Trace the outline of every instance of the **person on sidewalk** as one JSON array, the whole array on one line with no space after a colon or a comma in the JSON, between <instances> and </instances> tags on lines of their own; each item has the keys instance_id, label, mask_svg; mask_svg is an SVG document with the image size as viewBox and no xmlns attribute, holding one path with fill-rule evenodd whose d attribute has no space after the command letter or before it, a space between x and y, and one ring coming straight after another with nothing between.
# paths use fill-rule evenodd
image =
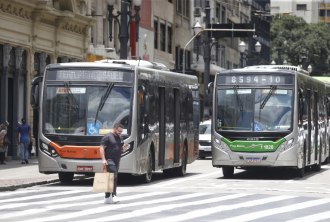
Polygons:
<instances>
[{"instance_id":1,"label":"person on sidewalk","mask_svg":"<svg viewBox=\"0 0 330 222\"><path fill-rule=\"evenodd\" d=\"M8 144L6 144L5 138L7 134L7 126L8 126L7 122L5 123L0 124L0 164L2 165L6 164L5 162L7 147L8 149Z\"/></svg>"},{"instance_id":2,"label":"person on sidewalk","mask_svg":"<svg viewBox=\"0 0 330 222\"><path fill-rule=\"evenodd\" d=\"M123 125L119 123L115 123L113 130L102 138L100 148L100 152L102 160L102 166L104 170L105 168L107 172L110 172L114 173L114 180L113 193L105 193L105 196L104 203L108 204L120 202L117 196L116 188L117 190L117 183L119 166L121 157L121 153L127 148L127 144L124 144L122 140L121 135L123 131Z\"/></svg>"},{"instance_id":3,"label":"person on sidewalk","mask_svg":"<svg viewBox=\"0 0 330 222\"><path fill-rule=\"evenodd\" d=\"M21 122L21 126L20 124L17 128L17 141L20 148L21 165L22 164L27 164L30 162L28 161L29 155L29 147L30 141L32 141L31 127L26 123L26 119L22 117Z\"/></svg>"}]
</instances>

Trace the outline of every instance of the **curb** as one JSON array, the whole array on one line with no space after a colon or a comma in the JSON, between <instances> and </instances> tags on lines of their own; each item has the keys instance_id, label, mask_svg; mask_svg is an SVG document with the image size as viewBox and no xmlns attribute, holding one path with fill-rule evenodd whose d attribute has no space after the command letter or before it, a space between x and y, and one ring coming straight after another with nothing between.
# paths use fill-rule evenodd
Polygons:
<instances>
[{"instance_id":1,"label":"curb","mask_svg":"<svg viewBox=\"0 0 330 222\"><path fill-rule=\"evenodd\" d=\"M59 182L59 179L53 179L49 180L46 180L33 182L20 184L15 185L11 185L2 187L0 187L0 192L9 191L14 191L21 188L26 188L38 185L51 184L49 183Z\"/></svg>"}]
</instances>

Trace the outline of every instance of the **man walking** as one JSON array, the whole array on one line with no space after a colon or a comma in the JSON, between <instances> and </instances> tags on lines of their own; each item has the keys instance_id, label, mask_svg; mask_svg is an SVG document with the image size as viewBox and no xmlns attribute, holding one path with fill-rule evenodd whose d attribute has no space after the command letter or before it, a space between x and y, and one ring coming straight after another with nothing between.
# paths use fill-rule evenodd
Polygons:
<instances>
[{"instance_id":1,"label":"man walking","mask_svg":"<svg viewBox=\"0 0 330 222\"><path fill-rule=\"evenodd\" d=\"M114 173L114 180L113 193L105 193L105 198L104 203L108 204L115 203L119 202L116 191L117 187L117 183L119 166L121 157L121 154L124 149L126 149L127 145L123 143L121 136L123 129L124 128L122 124L118 123L117 122L114 126L113 131L103 137L101 141L100 152L102 160L102 167L108 171L106 172L110 172Z\"/></svg>"},{"instance_id":2,"label":"man walking","mask_svg":"<svg viewBox=\"0 0 330 222\"><path fill-rule=\"evenodd\" d=\"M17 141L20 148L21 165L22 164L27 164L30 162L28 161L29 155L29 149L28 151L30 141L32 141L31 127L26 123L26 119L22 117L21 122L21 126L20 124L17 128Z\"/></svg>"}]
</instances>

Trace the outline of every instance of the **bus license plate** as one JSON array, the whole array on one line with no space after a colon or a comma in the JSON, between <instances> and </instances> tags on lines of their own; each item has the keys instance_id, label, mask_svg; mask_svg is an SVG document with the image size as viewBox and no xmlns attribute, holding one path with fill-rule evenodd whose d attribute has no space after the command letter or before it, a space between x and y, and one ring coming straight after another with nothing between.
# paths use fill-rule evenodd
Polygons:
<instances>
[{"instance_id":1,"label":"bus license plate","mask_svg":"<svg viewBox=\"0 0 330 222\"><path fill-rule=\"evenodd\" d=\"M253 163L261 162L261 158L259 157L247 157L245 158L246 162Z\"/></svg>"},{"instance_id":2,"label":"bus license plate","mask_svg":"<svg viewBox=\"0 0 330 222\"><path fill-rule=\"evenodd\" d=\"M93 172L93 166L77 166L77 172Z\"/></svg>"}]
</instances>

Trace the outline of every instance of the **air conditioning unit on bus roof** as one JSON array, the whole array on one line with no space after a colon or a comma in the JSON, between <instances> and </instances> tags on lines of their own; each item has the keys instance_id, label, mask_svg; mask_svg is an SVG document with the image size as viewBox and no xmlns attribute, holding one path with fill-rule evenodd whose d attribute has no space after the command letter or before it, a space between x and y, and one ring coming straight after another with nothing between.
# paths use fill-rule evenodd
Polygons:
<instances>
[{"instance_id":1,"label":"air conditioning unit on bus roof","mask_svg":"<svg viewBox=\"0 0 330 222\"><path fill-rule=\"evenodd\" d=\"M248 66L243 68L246 69L275 69L290 70L298 72L301 72L307 75L309 75L309 72L303 69L301 69L303 68L299 66L283 65L257 65L253 66Z\"/></svg>"},{"instance_id":2,"label":"air conditioning unit on bus roof","mask_svg":"<svg viewBox=\"0 0 330 222\"><path fill-rule=\"evenodd\" d=\"M123 60L125 59L121 60L103 59L105 60L99 60L94 62L99 63L108 63L121 65L138 66L143 67L156 69L161 70L169 70L164 64L160 63L152 62L144 60Z\"/></svg>"}]
</instances>

